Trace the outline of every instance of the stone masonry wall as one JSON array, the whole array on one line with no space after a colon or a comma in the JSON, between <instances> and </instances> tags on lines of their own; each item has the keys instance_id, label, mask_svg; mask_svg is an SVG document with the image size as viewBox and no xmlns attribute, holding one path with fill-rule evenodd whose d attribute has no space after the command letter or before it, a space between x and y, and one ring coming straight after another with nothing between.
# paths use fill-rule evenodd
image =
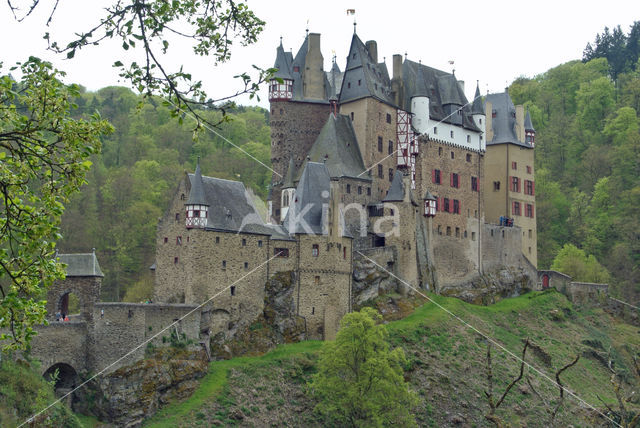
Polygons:
<instances>
[{"instance_id":1,"label":"stone masonry wall","mask_svg":"<svg viewBox=\"0 0 640 428\"><path fill-rule=\"evenodd\" d=\"M81 320L80 321L58 322L54 321L47 325L41 325L36 328L37 334L33 338L31 342L31 354L42 362L41 369L43 373L52 366L59 363L65 363L70 365L78 372L82 372L92 369L87 363L87 323Z\"/></svg>"},{"instance_id":2,"label":"stone masonry wall","mask_svg":"<svg viewBox=\"0 0 640 428\"><path fill-rule=\"evenodd\" d=\"M67 276L65 280L55 281L47 291L47 320L55 322L55 315L60 309L61 300L65 294L72 293L78 298L80 309L79 319L89 320L93 310L93 303L99 301L100 295L101 277L77 277Z\"/></svg>"}]
</instances>

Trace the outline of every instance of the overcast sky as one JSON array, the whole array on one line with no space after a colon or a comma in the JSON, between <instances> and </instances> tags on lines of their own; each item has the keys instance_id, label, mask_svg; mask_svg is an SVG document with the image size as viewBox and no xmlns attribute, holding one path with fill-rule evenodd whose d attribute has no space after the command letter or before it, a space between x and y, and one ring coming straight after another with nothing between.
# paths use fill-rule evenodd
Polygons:
<instances>
[{"instance_id":1,"label":"overcast sky","mask_svg":"<svg viewBox=\"0 0 640 428\"><path fill-rule=\"evenodd\" d=\"M408 58L445 71L455 68L456 77L466 82L466 95L471 99L478 79L482 93L499 91L519 76L532 77L569 60L580 59L585 45L607 26L613 27L619 24L626 34L634 20L640 20L640 15L633 16L632 1L521 1L379 1L375 0L321 1L266 1L248 0L249 7L268 24L256 44L248 47L234 46L231 62L215 67L210 61L195 59L188 49L174 45L173 54L164 60L176 68L182 64L203 82L212 97L227 96L237 83L232 77L256 64L265 68L272 66L275 59L275 50L282 35L284 48L296 53L305 36L305 30L320 33L326 71L330 68L334 51L339 65L343 70L354 27L354 16L347 16L346 9L355 9L356 30L363 42L373 39L377 41L379 61L385 57L390 73L392 54L408 54ZM110 64L123 57L119 42L77 52L73 61L57 58L48 53L42 36L47 31L62 41L67 41L72 33L85 30L101 15L99 5L109 5L110 1L62 0L49 28L44 25L53 1L41 0L40 10L20 24L13 20L5 1L0 6L0 35L3 42L0 59L7 66L32 55L46 58L68 73L68 80L82 84L91 91L110 85L123 84ZM267 106L266 88L262 92L260 105ZM241 99L239 103L256 104L246 99Z\"/></svg>"}]
</instances>

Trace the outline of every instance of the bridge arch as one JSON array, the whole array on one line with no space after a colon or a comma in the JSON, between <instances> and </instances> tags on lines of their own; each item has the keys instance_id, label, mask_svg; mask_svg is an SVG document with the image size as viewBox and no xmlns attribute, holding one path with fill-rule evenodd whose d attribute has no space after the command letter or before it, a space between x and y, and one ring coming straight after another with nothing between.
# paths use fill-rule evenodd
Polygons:
<instances>
[{"instance_id":1,"label":"bridge arch","mask_svg":"<svg viewBox=\"0 0 640 428\"><path fill-rule=\"evenodd\" d=\"M60 362L51 366L44 372L43 377L48 381L55 381L54 389L58 392L63 392L65 393L75 388L79 383L79 377L77 372L74 367L66 363Z\"/></svg>"}]
</instances>

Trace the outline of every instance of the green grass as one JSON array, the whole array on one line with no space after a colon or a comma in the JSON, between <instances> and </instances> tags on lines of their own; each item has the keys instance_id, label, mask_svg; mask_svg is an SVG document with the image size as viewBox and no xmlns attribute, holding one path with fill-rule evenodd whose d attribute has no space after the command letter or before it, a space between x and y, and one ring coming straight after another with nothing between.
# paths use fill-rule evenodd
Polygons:
<instances>
[{"instance_id":1,"label":"green grass","mask_svg":"<svg viewBox=\"0 0 640 428\"><path fill-rule=\"evenodd\" d=\"M476 406L470 413L475 412L476 418L468 423L481 425L485 404L483 396L486 380L484 373L486 362L486 339L468 327L467 323L493 339L518 356L522 353L523 341L528 337L542 349L535 352L530 348L526 359L553 379L555 369L567 363L594 343L602 345L603 349L614 347L618 367L625 367L624 360L629 361L631 353L640 349L640 336L636 327L614 322L600 309L576 310L564 296L554 291L529 293L515 298L505 299L491 306L480 306L468 304L458 299L428 294L433 301L425 303L404 319L385 324L392 346L402 346L409 357L410 371L417 370L421 373L431 373L435 365L437 374L429 381L437 383L447 398L451 396ZM230 409L243 407L242 412L249 416L257 410L249 408L252 403L235 403L229 389L229 374L232 369L240 370L251 379L256 378L255 385L248 386L275 398L265 409L274 413L281 411L274 388L263 389L258 380L265 380L265 371L257 368L265 367L282 368L284 360L310 353L317 353L324 344L319 341L308 341L295 344L283 345L260 357L243 357L211 363L209 372L194 395L183 402L170 404L145 423L148 427L164 427L185 426L206 420L207 407L216 402L223 413L212 418L228 424L238 422L228 419ZM563 380L586 401L599 406L598 395L611 404L615 401L608 379L609 373L598 361L582 356L578 364L563 374ZM504 411L510 423L539 423L546 416L534 397L513 392L508 398ZM496 375L496 391L500 391L518 370L518 362L494 345L494 371ZM430 390L421 389L422 379L414 383L417 392L425 397L422 424L435 426L445 422L437 416L442 410ZM532 374L535 383L553 399L556 388L539 375ZM520 416L509 410L516 405L532 413ZM465 322L452 317L433 302L437 303ZM289 382L300 382L300 378L290 377ZM576 415L567 413L568 420ZM307 413L300 418L311 417Z\"/></svg>"}]
</instances>

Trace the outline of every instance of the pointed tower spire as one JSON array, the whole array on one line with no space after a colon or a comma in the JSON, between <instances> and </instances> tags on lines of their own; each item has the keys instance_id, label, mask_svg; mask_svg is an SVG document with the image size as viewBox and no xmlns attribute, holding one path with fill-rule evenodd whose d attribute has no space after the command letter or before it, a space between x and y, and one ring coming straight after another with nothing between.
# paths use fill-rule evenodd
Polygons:
<instances>
[{"instance_id":1,"label":"pointed tower spire","mask_svg":"<svg viewBox=\"0 0 640 428\"><path fill-rule=\"evenodd\" d=\"M483 115L485 114L484 110L480 91L479 86L479 81L477 81L477 85L475 93L473 102L472 103L472 113L473 115L478 114Z\"/></svg>"},{"instance_id":2,"label":"pointed tower spire","mask_svg":"<svg viewBox=\"0 0 640 428\"><path fill-rule=\"evenodd\" d=\"M532 147L535 146L535 130L532 124L531 118L530 115L528 107L527 110L524 123L525 133L525 142L531 145Z\"/></svg>"},{"instance_id":3,"label":"pointed tower spire","mask_svg":"<svg viewBox=\"0 0 640 428\"><path fill-rule=\"evenodd\" d=\"M202 228L206 227L207 221L209 204L206 200L204 192L204 187L198 158L195 172L191 180L191 187L188 200L185 204L186 212L186 228Z\"/></svg>"}]
</instances>

